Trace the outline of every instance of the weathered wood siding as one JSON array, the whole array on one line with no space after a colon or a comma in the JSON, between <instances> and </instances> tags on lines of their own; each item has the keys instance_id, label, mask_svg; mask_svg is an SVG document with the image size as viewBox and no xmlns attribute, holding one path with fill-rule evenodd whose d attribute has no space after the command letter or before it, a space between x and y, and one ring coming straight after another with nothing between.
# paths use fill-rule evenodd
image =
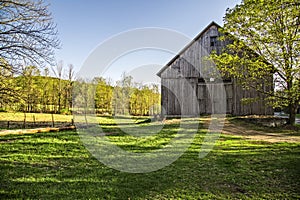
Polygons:
<instances>
[{"instance_id":1,"label":"weathered wood siding","mask_svg":"<svg viewBox=\"0 0 300 200\"><path fill-rule=\"evenodd\" d=\"M232 114L235 115L254 115L252 114L259 115L272 115L273 111L272 107L268 106L264 100L265 96L262 94L253 89L245 90L239 85L234 80L233 85L234 96L233 103L233 107ZM241 100L245 98L259 98L259 100L252 103L245 104L245 103ZM265 90L268 91L273 90L272 85L271 87L268 83L268 86L263 84L263 87L265 87Z\"/></svg>"},{"instance_id":2,"label":"weathered wood siding","mask_svg":"<svg viewBox=\"0 0 300 200\"><path fill-rule=\"evenodd\" d=\"M193 116L197 115L199 113L198 104L198 100L196 94L196 82L193 83L193 80L187 80L182 78L182 79L178 78L180 79L162 79L162 107L165 111L167 115L174 115Z\"/></svg>"},{"instance_id":3,"label":"weathered wood siding","mask_svg":"<svg viewBox=\"0 0 300 200\"><path fill-rule=\"evenodd\" d=\"M205 78L209 78L211 71L213 63L207 59L210 54L212 50L216 50L221 51L225 44L224 42L218 41L218 46L210 46L210 37L219 37L219 34L217 26L211 26L203 35L203 36L196 39L186 51L185 51L176 59L161 73L160 77L163 79L177 78L181 77L190 78L199 78L201 73L201 77Z\"/></svg>"},{"instance_id":4,"label":"weathered wood siding","mask_svg":"<svg viewBox=\"0 0 300 200\"><path fill-rule=\"evenodd\" d=\"M233 91L231 83L222 84L220 83L210 83L206 84L202 83L203 84L198 84L198 95L197 95L199 100L200 114L204 114L219 113L219 112L224 113L224 112L228 113L232 113L232 96L233 98L232 91ZM224 88L226 94L222 94Z\"/></svg>"},{"instance_id":5,"label":"weathered wood siding","mask_svg":"<svg viewBox=\"0 0 300 200\"><path fill-rule=\"evenodd\" d=\"M223 84L217 81L210 82L210 78L214 76L214 64L207 59L211 52L214 51L220 52L228 42L214 40L220 36L218 29L218 25L212 23L197 37L193 40L191 44L161 70L159 74L161 78L162 88L162 107L166 115L184 115L191 116L199 114L211 114L212 112L217 113L223 111L230 114L237 115L262 114L272 114L273 112L272 108L266 106L263 100L251 104L245 105L240 101L244 98L251 97L253 98L258 97L262 99L265 98L263 96L254 90L243 90L235 81L227 82ZM225 94L222 93L222 88L225 88ZM225 101L225 105L221 103Z\"/></svg>"}]
</instances>

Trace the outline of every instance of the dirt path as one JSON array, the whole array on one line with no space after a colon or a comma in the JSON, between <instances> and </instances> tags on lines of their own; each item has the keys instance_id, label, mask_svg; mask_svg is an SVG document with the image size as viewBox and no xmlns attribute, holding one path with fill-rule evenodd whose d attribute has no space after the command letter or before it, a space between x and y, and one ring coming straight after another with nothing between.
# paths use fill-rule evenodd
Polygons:
<instances>
[{"instance_id":1,"label":"dirt path","mask_svg":"<svg viewBox=\"0 0 300 200\"><path fill-rule=\"evenodd\" d=\"M31 134L41 133L50 132L56 132L70 130L75 130L75 126L67 126L65 127L50 127L44 128L26 129L8 130L4 130L0 131L0 136L10 135L14 135Z\"/></svg>"},{"instance_id":2,"label":"dirt path","mask_svg":"<svg viewBox=\"0 0 300 200\"><path fill-rule=\"evenodd\" d=\"M273 143L278 142L289 142L291 143L300 142L300 136L293 136L292 134L286 133L281 133L269 131L262 131L254 130L244 127L240 125L237 125L227 120L225 120L224 128L223 129L222 133L224 134L241 136L247 139L254 140L265 141ZM266 128L266 130L272 130L267 128Z\"/></svg>"}]
</instances>

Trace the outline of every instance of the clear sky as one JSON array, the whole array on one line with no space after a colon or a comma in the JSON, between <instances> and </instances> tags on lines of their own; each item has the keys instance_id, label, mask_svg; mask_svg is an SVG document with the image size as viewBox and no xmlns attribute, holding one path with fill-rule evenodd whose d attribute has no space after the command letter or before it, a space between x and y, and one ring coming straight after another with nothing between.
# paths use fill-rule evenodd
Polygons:
<instances>
[{"instance_id":1,"label":"clear sky","mask_svg":"<svg viewBox=\"0 0 300 200\"><path fill-rule=\"evenodd\" d=\"M50 5L50 10L57 25L60 41L61 39L62 49L56 51L56 58L58 61L63 60L65 65L72 64L75 66L75 70L78 71L90 53L100 44L112 36L124 31L137 28L150 27L155 27L171 29L182 33L191 38L193 38L212 21L214 21L221 25L226 9L240 3L240 0L46 0ZM169 56L162 56L162 59L154 62L163 65L168 61ZM126 65L117 71L126 71Z\"/></svg>"}]
</instances>

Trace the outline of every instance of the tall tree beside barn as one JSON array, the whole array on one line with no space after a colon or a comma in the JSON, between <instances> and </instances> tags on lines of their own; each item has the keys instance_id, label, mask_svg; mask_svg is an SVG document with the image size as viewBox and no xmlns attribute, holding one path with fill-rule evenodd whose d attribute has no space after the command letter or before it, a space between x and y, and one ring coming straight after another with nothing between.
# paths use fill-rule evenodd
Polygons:
<instances>
[{"instance_id":1,"label":"tall tree beside barn","mask_svg":"<svg viewBox=\"0 0 300 200\"><path fill-rule=\"evenodd\" d=\"M212 57L219 68L222 72L238 79L241 84L244 88L254 88L267 96L270 103L275 107L288 107L289 113L289 124L295 124L295 119L296 109L299 104L300 98L300 17L300 2L293 0L284 0L280 1L268 0L243 0L240 4L231 9L228 9L224 18L224 24L223 31L224 35L223 39L232 39L232 44L228 45L225 51L217 56L215 53ZM260 81L262 77L268 77L270 73L274 74L273 83L275 87L275 92L266 92Z\"/></svg>"}]
</instances>

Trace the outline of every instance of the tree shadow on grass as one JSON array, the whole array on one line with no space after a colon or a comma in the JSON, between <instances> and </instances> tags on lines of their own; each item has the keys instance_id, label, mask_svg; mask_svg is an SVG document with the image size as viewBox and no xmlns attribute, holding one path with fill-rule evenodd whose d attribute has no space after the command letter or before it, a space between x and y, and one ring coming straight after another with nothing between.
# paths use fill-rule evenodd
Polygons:
<instances>
[{"instance_id":1,"label":"tree shadow on grass","mask_svg":"<svg viewBox=\"0 0 300 200\"><path fill-rule=\"evenodd\" d=\"M214 150L203 159L199 159L199 154L202 136L191 145L190 149L176 161L170 165L158 171L142 174L132 174L118 171L107 167L91 156L81 143L76 133L71 132L53 134L14 136L6 136L0 140L11 140L11 143L2 143L0 147L1 156L0 165L0 198L61 199L168 199L190 199L205 198L209 199L238 198L294 198L299 197L300 175L300 145L283 143L273 144L233 139L225 136L217 145Z\"/></svg>"}]
</instances>

